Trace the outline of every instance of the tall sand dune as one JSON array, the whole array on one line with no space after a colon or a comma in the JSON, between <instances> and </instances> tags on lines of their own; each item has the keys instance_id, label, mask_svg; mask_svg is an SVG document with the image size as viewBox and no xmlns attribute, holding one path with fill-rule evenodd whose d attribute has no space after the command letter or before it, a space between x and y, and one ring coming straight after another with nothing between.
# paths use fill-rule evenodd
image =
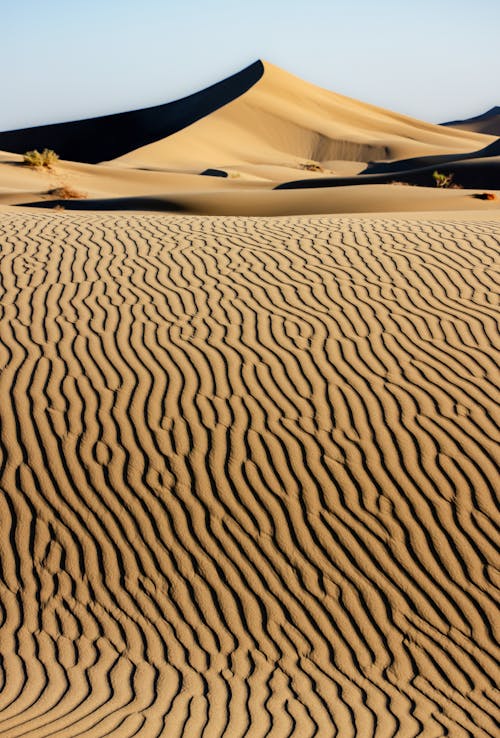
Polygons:
<instances>
[{"instance_id":1,"label":"tall sand dune","mask_svg":"<svg viewBox=\"0 0 500 738\"><path fill-rule=\"evenodd\" d=\"M0 210L0 520L0 737L5 738L301 737L340 738L492 738L498 735L498 640L495 597L498 593L498 471L494 461L498 448L498 215L396 217L392 215L241 218L50 212L4 208Z\"/></svg>"},{"instance_id":2,"label":"tall sand dune","mask_svg":"<svg viewBox=\"0 0 500 738\"><path fill-rule=\"evenodd\" d=\"M200 169L215 167L267 164L296 167L309 161L335 165L335 160L361 161L384 160L439 154L477 151L492 142L493 137L471 132L448 129L384 110L320 88L303 81L265 61L263 75L249 90L220 109L173 135L120 157L118 162L133 167Z\"/></svg>"},{"instance_id":3,"label":"tall sand dune","mask_svg":"<svg viewBox=\"0 0 500 738\"><path fill-rule=\"evenodd\" d=\"M0 133L0 204L26 204L57 200L57 190L69 189L92 201L146 197L149 201L158 196L171 205L179 195L209 200L213 190L232 190L229 200L241 201L245 190L268 192L276 186L315 187L389 183L394 179L416 185L433 186L432 172L439 167L456 176L461 187L500 189L500 139L478 132L430 124L348 98L309 84L270 64L258 61L228 79L180 100L156 107L97 118ZM22 154L29 149L53 148L61 158L54 169L35 172L22 164ZM229 209L236 214L278 214L323 212L313 207L273 209L278 197L269 208L269 196L264 194L265 207L260 210ZM216 203L213 214L226 213ZM257 195L253 191L248 201L256 201ZM200 211L188 204L187 211Z\"/></svg>"},{"instance_id":4,"label":"tall sand dune","mask_svg":"<svg viewBox=\"0 0 500 738\"><path fill-rule=\"evenodd\" d=\"M50 148L66 159L83 162L94 163L116 157L133 149L172 134L202 117L208 115L240 95L257 82L263 72L262 63L258 61L243 70L212 86L174 102L143 109L82 120L38 126L4 132L0 132L0 150L21 154L28 150Z\"/></svg>"}]
</instances>

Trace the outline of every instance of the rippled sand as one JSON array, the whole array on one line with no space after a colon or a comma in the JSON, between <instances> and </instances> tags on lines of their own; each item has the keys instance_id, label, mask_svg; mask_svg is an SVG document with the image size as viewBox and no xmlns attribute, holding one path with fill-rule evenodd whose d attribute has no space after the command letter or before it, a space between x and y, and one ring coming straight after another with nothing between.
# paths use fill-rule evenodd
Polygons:
<instances>
[{"instance_id":1,"label":"rippled sand","mask_svg":"<svg viewBox=\"0 0 500 738\"><path fill-rule=\"evenodd\" d=\"M499 343L495 295L500 221L483 217L325 216L242 218L16 211L0 212L0 452L2 536L0 540L0 737L5 738L204 736L384 738L496 736L495 564L498 523L495 506Z\"/></svg>"}]
</instances>

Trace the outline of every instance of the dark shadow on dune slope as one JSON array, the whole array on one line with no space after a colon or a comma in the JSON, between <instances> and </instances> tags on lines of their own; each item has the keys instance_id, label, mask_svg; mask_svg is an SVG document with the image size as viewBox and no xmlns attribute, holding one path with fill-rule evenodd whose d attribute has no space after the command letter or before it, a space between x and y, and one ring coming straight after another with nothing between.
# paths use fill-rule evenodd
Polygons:
<instances>
[{"instance_id":1,"label":"dark shadow on dune slope","mask_svg":"<svg viewBox=\"0 0 500 738\"><path fill-rule=\"evenodd\" d=\"M372 162L368 166L361 174L365 175L370 174L379 174L389 172L399 172L418 169L426 167L433 167L442 166L446 164L473 159L479 159L491 157L500 156L500 138L484 148L477 151L460 154L455 153L451 154L437 155L405 159L391 162Z\"/></svg>"},{"instance_id":2,"label":"dark shadow on dune slope","mask_svg":"<svg viewBox=\"0 0 500 738\"><path fill-rule=\"evenodd\" d=\"M182 204L160 197L146 196L142 197L133 197L71 200L64 199L36 201L28 203L22 203L20 207L31 207L49 209L87 211L117 211L124 210L135 211L183 212L187 209Z\"/></svg>"},{"instance_id":3,"label":"dark shadow on dune slope","mask_svg":"<svg viewBox=\"0 0 500 738\"><path fill-rule=\"evenodd\" d=\"M229 174L225 171L220 169L208 168L200 173L201 175L206 176L211 176L216 177L227 178Z\"/></svg>"},{"instance_id":4,"label":"dark shadow on dune slope","mask_svg":"<svg viewBox=\"0 0 500 738\"><path fill-rule=\"evenodd\" d=\"M380 184L389 184L396 181L412 185L425 186L431 187L435 186L433 175L436 165L415 169L399 170L378 174L362 174L351 177L333 177L298 180L281 184L273 189L300 189L357 185ZM500 156L489 159L469 161L451 161L448 165L440 166L439 171L445 174L453 174L453 182L466 189L476 189L481 188L500 189Z\"/></svg>"},{"instance_id":5,"label":"dark shadow on dune slope","mask_svg":"<svg viewBox=\"0 0 500 738\"><path fill-rule=\"evenodd\" d=\"M263 62L257 61L243 70L214 85L177 101L139 110L76 121L33 127L0 133L0 150L23 154L26 150L49 148L55 150L61 158L86 163L96 163L112 159L137 148L168 136L203 118L240 96L253 86L264 74Z\"/></svg>"},{"instance_id":6,"label":"dark shadow on dune slope","mask_svg":"<svg viewBox=\"0 0 500 738\"><path fill-rule=\"evenodd\" d=\"M440 125L466 130L470 130L481 133L500 136L500 106L495 106L481 115L466 119L447 122Z\"/></svg>"}]
</instances>

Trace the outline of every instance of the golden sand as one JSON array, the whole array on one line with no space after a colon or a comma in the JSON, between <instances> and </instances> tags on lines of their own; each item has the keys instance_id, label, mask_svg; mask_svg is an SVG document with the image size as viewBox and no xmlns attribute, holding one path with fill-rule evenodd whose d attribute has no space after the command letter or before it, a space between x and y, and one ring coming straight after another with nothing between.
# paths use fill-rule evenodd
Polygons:
<instances>
[{"instance_id":1,"label":"golden sand","mask_svg":"<svg viewBox=\"0 0 500 738\"><path fill-rule=\"evenodd\" d=\"M5 208L0 211L0 439L2 536L0 540L0 737L5 738L204 736L386 738L495 736L497 660L495 609L498 516L495 504L499 345L496 301L499 230L498 210L469 214L265 217L211 217L53 212Z\"/></svg>"}]
</instances>

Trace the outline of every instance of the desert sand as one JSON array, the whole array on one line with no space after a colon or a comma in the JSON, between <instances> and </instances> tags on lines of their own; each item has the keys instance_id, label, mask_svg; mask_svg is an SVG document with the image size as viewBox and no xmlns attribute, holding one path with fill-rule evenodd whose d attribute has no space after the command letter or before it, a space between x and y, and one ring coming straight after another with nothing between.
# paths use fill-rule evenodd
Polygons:
<instances>
[{"instance_id":1,"label":"desert sand","mask_svg":"<svg viewBox=\"0 0 500 738\"><path fill-rule=\"evenodd\" d=\"M238 76L229 102L203 97L203 108L176 106L176 122L188 113L197 119L165 137L100 163L61 161L51 170L31 170L14 149L0 154L0 696L0 738L262 737L281 738L494 738L498 722L498 439L498 276L500 217L494 137L422 123L321 91L269 65L247 90ZM485 178L480 188L448 189L390 184L382 178L424 177L434 158ZM80 194L72 200L60 197L70 187Z\"/></svg>"},{"instance_id":2,"label":"desert sand","mask_svg":"<svg viewBox=\"0 0 500 738\"><path fill-rule=\"evenodd\" d=\"M467 130L491 135L500 136L500 107L496 106L482 114L474 117L462 120L447 122L442 125L463 130Z\"/></svg>"}]
</instances>

